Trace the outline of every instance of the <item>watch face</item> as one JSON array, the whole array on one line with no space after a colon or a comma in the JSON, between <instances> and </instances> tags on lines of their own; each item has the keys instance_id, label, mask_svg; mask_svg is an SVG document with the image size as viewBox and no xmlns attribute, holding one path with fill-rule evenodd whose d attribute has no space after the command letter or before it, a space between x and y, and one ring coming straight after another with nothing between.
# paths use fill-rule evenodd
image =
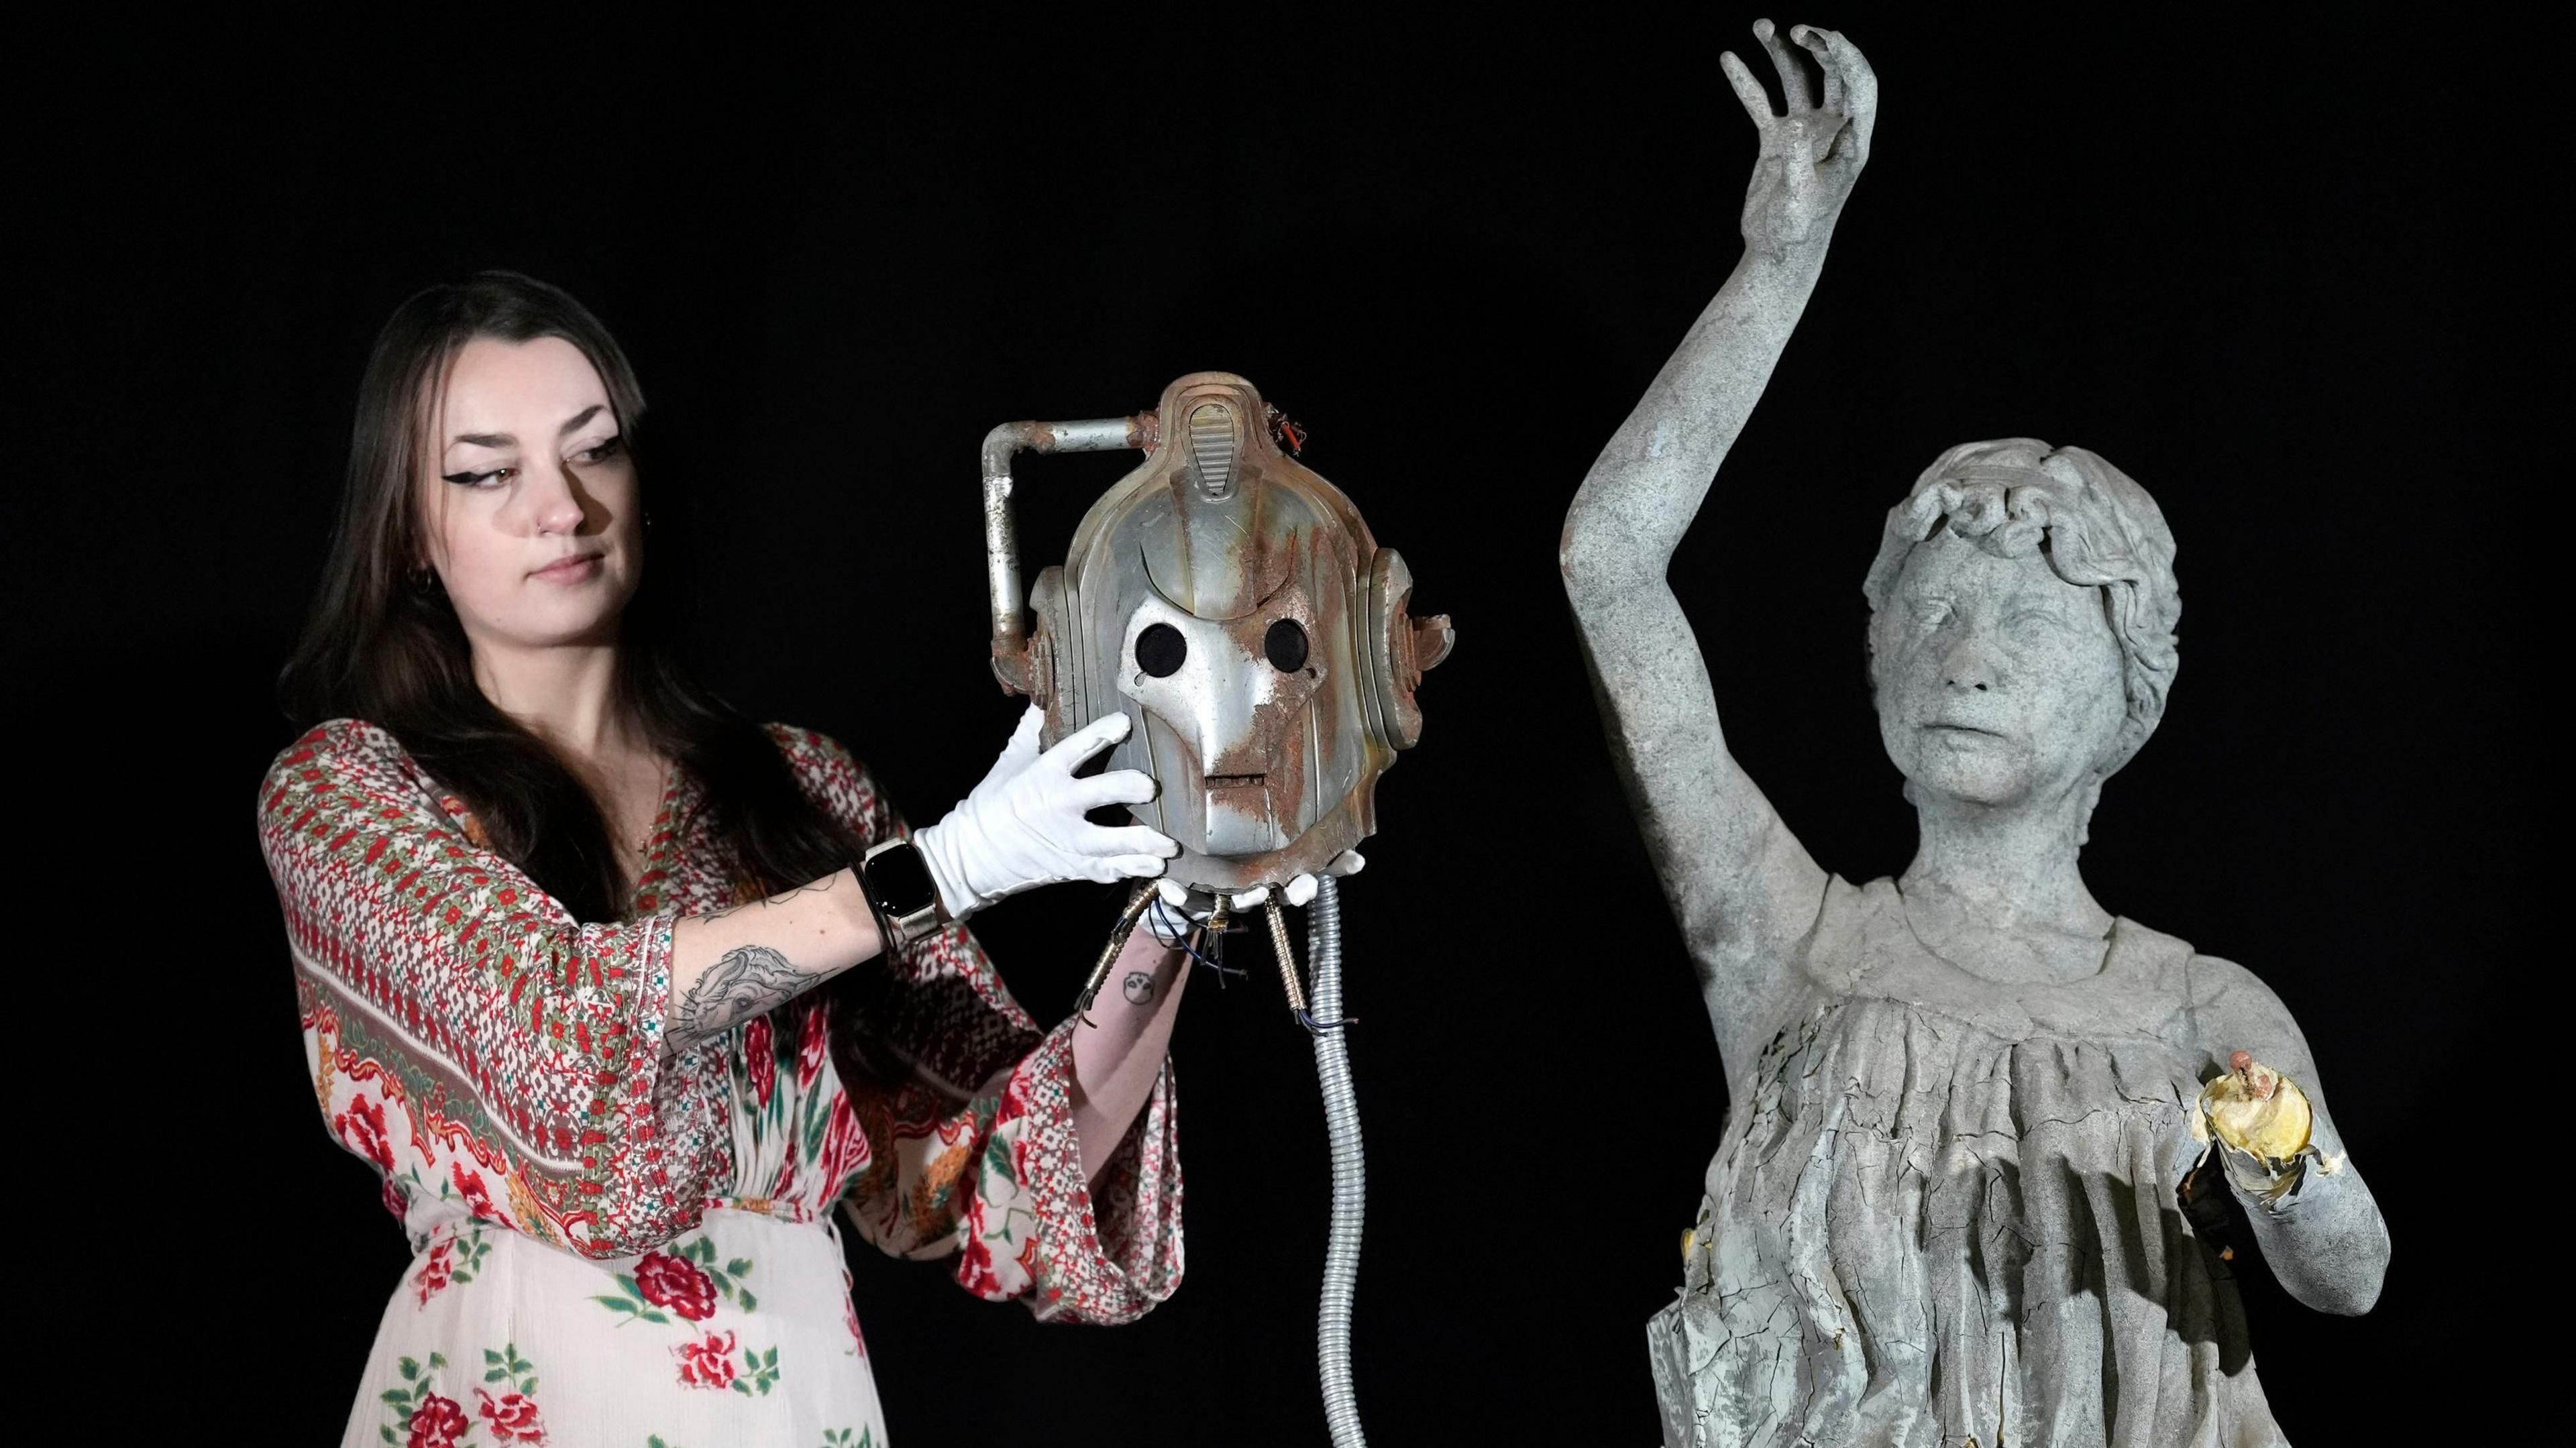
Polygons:
<instances>
[{"instance_id":1,"label":"watch face","mask_svg":"<svg viewBox=\"0 0 2576 1448\"><path fill-rule=\"evenodd\" d=\"M871 898L892 917L901 918L930 907L935 901L935 888L919 850L907 844L874 856L865 863L866 883Z\"/></svg>"}]
</instances>

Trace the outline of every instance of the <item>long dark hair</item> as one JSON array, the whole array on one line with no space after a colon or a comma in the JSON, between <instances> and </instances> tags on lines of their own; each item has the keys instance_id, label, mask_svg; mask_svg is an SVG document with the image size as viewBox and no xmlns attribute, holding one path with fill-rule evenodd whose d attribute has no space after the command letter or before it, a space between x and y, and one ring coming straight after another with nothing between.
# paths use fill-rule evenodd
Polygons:
<instances>
[{"instance_id":1,"label":"long dark hair","mask_svg":"<svg viewBox=\"0 0 2576 1448\"><path fill-rule=\"evenodd\" d=\"M596 800L549 745L497 708L473 681L468 642L449 600L424 571L420 496L436 399L455 354L471 339L561 338L585 354L606 388L626 447L640 471L644 400L626 356L596 317L563 290L514 272L485 271L462 283L429 287L400 304L377 336L361 382L339 517L310 618L281 680L282 702L301 727L332 717L361 717L390 731L421 766L470 806L496 849L584 922L622 917L628 886ZM618 652L620 697L653 746L696 775L737 864L765 894L831 875L853 858L855 842L806 798L767 733L692 680L673 655L673 605L687 595L669 563L657 561L622 613Z\"/></svg>"}]
</instances>

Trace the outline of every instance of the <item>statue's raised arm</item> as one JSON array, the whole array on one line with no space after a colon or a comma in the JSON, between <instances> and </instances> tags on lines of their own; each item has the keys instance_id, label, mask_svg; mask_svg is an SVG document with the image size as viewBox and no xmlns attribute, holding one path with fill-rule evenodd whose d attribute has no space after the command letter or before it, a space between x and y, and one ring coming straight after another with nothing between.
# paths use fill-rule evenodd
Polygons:
<instances>
[{"instance_id":1,"label":"statue's raised arm","mask_svg":"<svg viewBox=\"0 0 2576 1448\"><path fill-rule=\"evenodd\" d=\"M1760 150L1742 214L1745 254L1591 469L1568 513L1560 551L1562 571L1618 767L1697 969L1730 1076L1740 1071L1786 975L1786 953L1815 920L1827 879L1726 750L1706 664L1666 576L1669 561L1766 384L1819 276L1837 216L1867 158L1877 99L1877 81L1858 49L1834 32L1798 25L1783 40L1767 19L1753 27L1783 84L1784 114L1775 114L1760 84L1731 52L1719 63L1760 134ZM1823 72L1818 96L1792 43L1814 57Z\"/></svg>"}]
</instances>

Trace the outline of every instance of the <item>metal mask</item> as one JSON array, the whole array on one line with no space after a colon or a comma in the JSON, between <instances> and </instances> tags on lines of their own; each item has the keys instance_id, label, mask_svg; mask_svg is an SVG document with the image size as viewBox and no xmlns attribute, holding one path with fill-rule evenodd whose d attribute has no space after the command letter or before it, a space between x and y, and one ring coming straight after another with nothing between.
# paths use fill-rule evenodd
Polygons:
<instances>
[{"instance_id":1,"label":"metal mask","mask_svg":"<svg viewBox=\"0 0 2576 1448\"><path fill-rule=\"evenodd\" d=\"M1155 413L1085 422L1004 424L986 436L984 460L993 668L1006 691L1030 696L1043 710L1047 746L1111 711L1126 711L1134 725L1106 767L1143 769L1161 784L1160 796L1132 813L1181 844L1168 876L1194 888L1230 892L1318 871L1373 832L1375 783L1423 728L1415 693L1423 673L1446 657L1454 638L1447 616L1410 617L1411 574L1395 550L1380 548L1348 497L1279 447L1299 436L1244 378L1208 371L1172 382ZM1078 526L1066 564L1041 571L1027 600L1036 626L1024 624L1012 490L1014 453L1142 448L1146 460L1101 497Z\"/></svg>"}]
</instances>

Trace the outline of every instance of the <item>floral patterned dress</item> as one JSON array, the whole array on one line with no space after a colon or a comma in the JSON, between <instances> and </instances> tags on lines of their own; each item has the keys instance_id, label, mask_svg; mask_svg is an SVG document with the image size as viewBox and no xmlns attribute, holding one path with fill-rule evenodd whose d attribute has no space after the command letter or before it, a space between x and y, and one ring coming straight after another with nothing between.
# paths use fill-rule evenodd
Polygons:
<instances>
[{"instance_id":1,"label":"floral patterned dress","mask_svg":"<svg viewBox=\"0 0 2576 1448\"><path fill-rule=\"evenodd\" d=\"M661 1057L672 921L751 898L685 771L668 788L627 920L583 925L481 840L474 818L376 725L346 719L321 725L282 753L262 786L259 831L287 924L311 1077L329 1131L381 1175L383 1201L409 1234L415 1257L386 1308L343 1444L413 1448L534 1443L555 1448L882 1445L886 1438L831 1208L884 1251L912 1258L955 1257L959 1284L988 1300L1021 1299L1044 1320L1130 1321L1173 1292L1181 1275L1181 1184L1169 1065L1097 1184L1086 1184L1068 1108L1070 1024L1042 1033L1010 996L971 935L954 926L885 961L895 989L872 1013L874 1044L906 1074L900 1084L847 1086L835 1071L818 1002L801 998L669 1061ZM772 725L771 732L808 795L865 843L903 831L862 767L829 738Z\"/></svg>"}]
</instances>

